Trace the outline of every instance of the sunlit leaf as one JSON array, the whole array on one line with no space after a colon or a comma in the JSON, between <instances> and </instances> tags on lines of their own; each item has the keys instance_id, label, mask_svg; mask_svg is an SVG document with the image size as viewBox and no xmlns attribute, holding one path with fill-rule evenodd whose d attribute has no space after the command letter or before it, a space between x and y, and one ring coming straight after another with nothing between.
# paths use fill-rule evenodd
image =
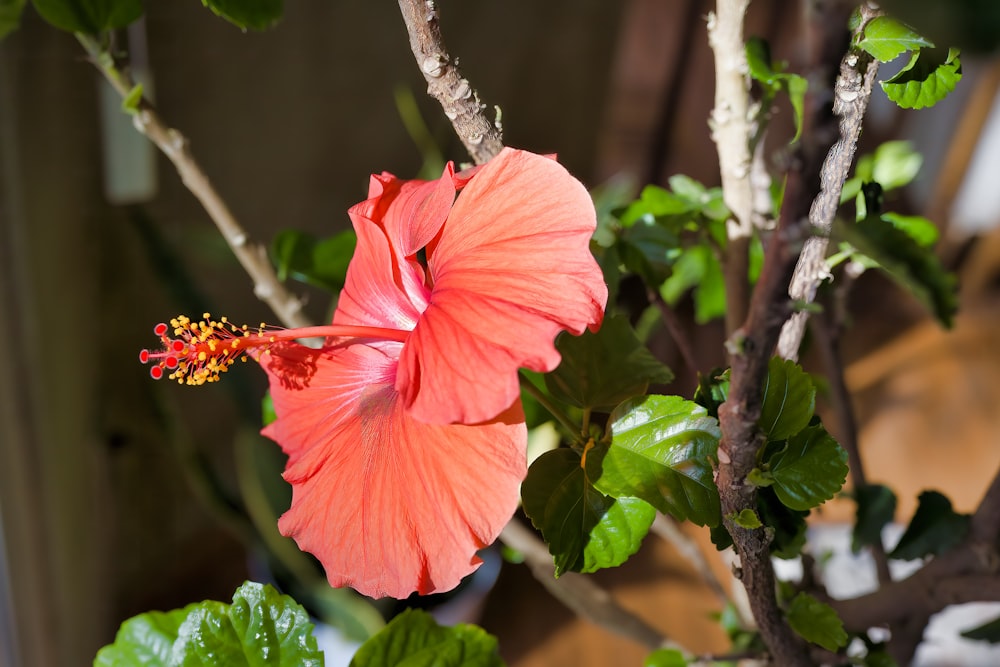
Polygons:
<instances>
[{"instance_id":1,"label":"sunlit leaf","mask_svg":"<svg viewBox=\"0 0 1000 667\"><path fill-rule=\"evenodd\" d=\"M921 216L912 216L886 212L881 215L882 220L890 223L897 229L905 233L921 247L929 248L935 244L939 237L939 230L933 222Z\"/></svg>"},{"instance_id":2,"label":"sunlit leaf","mask_svg":"<svg viewBox=\"0 0 1000 667\"><path fill-rule=\"evenodd\" d=\"M497 639L478 626L464 624L448 627L439 626L428 612L416 609L408 609L394 618L385 628L367 641L359 648L350 663L350 667L502 667L504 663L499 654Z\"/></svg>"},{"instance_id":3,"label":"sunlit leaf","mask_svg":"<svg viewBox=\"0 0 1000 667\"><path fill-rule=\"evenodd\" d=\"M786 618L790 627L803 638L830 651L836 651L847 644L848 636L840 619L832 608L806 593L800 592L791 601L786 612Z\"/></svg>"},{"instance_id":4,"label":"sunlit leaf","mask_svg":"<svg viewBox=\"0 0 1000 667\"><path fill-rule=\"evenodd\" d=\"M794 510L806 510L815 507L832 498L843 486L848 472L847 453L823 427L818 425L804 429L788 439L787 445L770 458L768 463L774 482L772 489L784 505Z\"/></svg>"},{"instance_id":5,"label":"sunlit leaf","mask_svg":"<svg viewBox=\"0 0 1000 667\"><path fill-rule=\"evenodd\" d=\"M905 52L934 46L931 42L917 33L910 27L888 16L880 16L869 21L865 27L863 38L858 42L858 46L881 62L889 62Z\"/></svg>"},{"instance_id":6,"label":"sunlit leaf","mask_svg":"<svg viewBox=\"0 0 1000 667\"><path fill-rule=\"evenodd\" d=\"M689 664L682 652L676 649L658 649L647 656L643 663L643 667L685 667Z\"/></svg>"},{"instance_id":7,"label":"sunlit leaf","mask_svg":"<svg viewBox=\"0 0 1000 667\"><path fill-rule=\"evenodd\" d=\"M889 80L879 83L887 96L899 106L905 108L919 109L932 106L952 92L963 75L958 51L952 48L945 54L940 50L925 49L914 53L907 65Z\"/></svg>"},{"instance_id":8,"label":"sunlit leaf","mask_svg":"<svg viewBox=\"0 0 1000 667\"><path fill-rule=\"evenodd\" d=\"M894 559L911 560L944 553L962 541L968 532L971 516L954 512L951 502L947 497L936 491L925 491L918 497L918 506L905 531L889 556Z\"/></svg>"},{"instance_id":9,"label":"sunlit leaf","mask_svg":"<svg viewBox=\"0 0 1000 667\"><path fill-rule=\"evenodd\" d=\"M661 511L670 514L679 520L689 520L700 525L715 525L720 519L719 495L713 480L713 462L716 456L720 434L717 420L708 416L705 408L676 396L652 396L628 400L613 411L609 420L609 429L612 435L611 446L590 452L588 459L588 472L599 490L613 497L634 496L643 499Z\"/></svg>"},{"instance_id":10,"label":"sunlit leaf","mask_svg":"<svg viewBox=\"0 0 1000 667\"><path fill-rule=\"evenodd\" d=\"M635 497L612 498L593 487L580 454L568 449L558 449L543 454L531 466L522 487L523 510L542 534L554 558L557 576L566 571L590 572L621 564L638 549L655 517L655 509L649 504Z\"/></svg>"}]
</instances>

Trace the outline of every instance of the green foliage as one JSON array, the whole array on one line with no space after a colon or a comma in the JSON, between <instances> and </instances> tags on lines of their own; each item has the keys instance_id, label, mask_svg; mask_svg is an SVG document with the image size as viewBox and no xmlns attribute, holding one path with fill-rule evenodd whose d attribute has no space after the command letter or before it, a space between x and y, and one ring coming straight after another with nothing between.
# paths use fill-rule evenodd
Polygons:
<instances>
[{"instance_id":1,"label":"green foliage","mask_svg":"<svg viewBox=\"0 0 1000 667\"><path fill-rule=\"evenodd\" d=\"M694 401L706 409L710 416L717 419L719 406L728 399L730 370L721 371L717 369L706 375L699 374L697 387L694 394Z\"/></svg>"},{"instance_id":2,"label":"green foliage","mask_svg":"<svg viewBox=\"0 0 1000 667\"><path fill-rule=\"evenodd\" d=\"M830 499L842 488L848 472L847 453L826 431L822 426L817 425L804 429L787 440L787 444L770 458L768 465L770 476L773 480L772 489L784 505L795 510L807 510L817 506Z\"/></svg>"},{"instance_id":3,"label":"green foliage","mask_svg":"<svg viewBox=\"0 0 1000 667\"><path fill-rule=\"evenodd\" d=\"M955 87L962 77L961 61L957 49L949 49L946 53L942 51L924 49L913 53L907 65L887 81L880 82L881 87L889 98L902 108L919 109L932 106L949 94Z\"/></svg>"},{"instance_id":4,"label":"green foliage","mask_svg":"<svg viewBox=\"0 0 1000 667\"><path fill-rule=\"evenodd\" d=\"M717 420L709 416L703 407L676 396L651 395L626 401L613 411L609 419L610 445L601 444L588 454L587 470L599 490L613 497L632 496L643 499L662 512L670 514L679 520L690 520L699 525L716 525L720 519L720 500L713 479L713 468L720 435Z\"/></svg>"},{"instance_id":5,"label":"green foliage","mask_svg":"<svg viewBox=\"0 0 1000 667\"><path fill-rule=\"evenodd\" d=\"M892 490L883 485L868 485L855 490L854 495L857 505L855 525L853 529L852 540L852 550L856 553L865 546L881 544L881 534L884 527L893 520L898 501Z\"/></svg>"},{"instance_id":6,"label":"green foliage","mask_svg":"<svg viewBox=\"0 0 1000 667\"><path fill-rule=\"evenodd\" d=\"M643 667L686 667L688 662L681 651L674 649L658 649L646 657L643 663Z\"/></svg>"},{"instance_id":7,"label":"green foliage","mask_svg":"<svg viewBox=\"0 0 1000 667\"><path fill-rule=\"evenodd\" d=\"M721 265L715 251L707 245L694 245L685 250L678 258L674 265L672 274L662 283L660 294L668 304L675 305L689 290L693 290L696 322L700 324L706 323L725 314L726 298L724 279Z\"/></svg>"},{"instance_id":8,"label":"green foliage","mask_svg":"<svg viewBox=\"0 0 1000 667\"><path fill-rule=\"evenodd\" d=\"M889 556L894 559L911 560L944 553L962 541L968 532L971 516L954 512L951 502L947 497L936 491L925 491L918 497L918 506L906 530Z\"/></svg>"},{"instance_id":9,"label":"green foliage","mask_svg":"<svg viewBox=\"0 0 1000 667\"><path fill-rule=\"evenodd\" d=\"M798 593L790 602L785 613L790 627L801 637L830 651L836 651L847 644L848 636L843 627L843 623L832 608L806 593Z\"/></svg>"},{"instance_id":10,"label":"green foliage","mask_svg":"<svg viewBox=\"0 0 1000 667\"><path fill-rule=\"evenodd\" d=\"M348 267L356 246L356 236L353 231L345 231L321 240L315 239L312 235L295 230L286 229L278 233L271 243L270 252L272 260L276 267L279 279L284 280L290 278L337 293L343 287Z\"/></svg>"},{"instance_id":11,"label":"green foliage","mask_svg":"<svg viewBox=\"0 0 1000 667\"><path fill-rule=\"evenodd\" d=\"M554 558L556 577L566 571L592 572L602 568L618 566L638 550L655 517L655 508L638 498L624 496L615 499L596 490L589 476L589 460L572 450L558 449L543 454L531 466L522 487L523 508L536 528L540 530Z\"/></svg>"},{"instance_id":12,"label":"green foliage","mask_svg":"<svg viewBox=\"0 0 1000 667\"><path fill-rule=\"evenodd\" d=\"M451 627L440 627L430 614L421 610L409 609L394 618L385 628L362 645L358 650L350 663L350 667L501 667L505 664L498 653L497 639L477 626L462 624Z\"/></svg>"},{"instance_id":13,"label":"green foliage","mask_svg":"<svg viewBox=\"0 0 1000 667\"><path fill-rule=\"evenodd\" d=\"M809 375L794 362L773 356L769 361L767 377L764 386L764 395L758 424L769 440L784 440L797 433L807 426L814 413L816 390Z\"/></svg>"},{"instance_id":14,"label":"green foliage","mask_svg":"<svg viewBox=\"0 0 1000 667\"><path fill-rule=\"evenodd\" d=\"M0 0L0 40L2 38L19 27L21 15L26 4L26 0Z\"/></svg>"},{"instance_id":15,"label":"green foliage","mask_svg":"<svg viewBox=\"0 0 1000 667\"><path fill-rule=\"evenodd\" d=\"M130 115L134 115L138 113L139 109L139 105L143 97L143 88L142 84L136 84L123 99L121 105L122 111Z\"/></svg>"},{"instance_id":16,"label":"green foliage","mask_svg":"<svg viewBox=\"0 0 1000 667\"><path fill-rule=\"evenodd\" d=\"M761 528L763 524L757 514L757 513L752 510L747 508L742 510L732 518L733 522L742 527L748 529L754 529Z\"/></svg>"},{"instance_id":17,"label":"green foliage","mask_svg":"<svg viewBox=\"0 0 1000 667\"><path fill-rule=\"evenodd\" d=\"M95 667L124 667L141 664L150 667L197 667L201 665L220 664L235 667L262 667L266 665L277 667L323 667L323 657L312 634L313 627L305 610L289 597L281 594L268 585L246 582L236 591L231 605L213 601L207 601L169 612L148 612L125 621L120 628L113 643L99 650L94 662Z\"/></svg>"},{"instance_id":18,"label":"green foliage","mask_svg":"<svg viewBox=\"0 0 1000 667\"><path fill-rule=\"evenodd\" d=\"M624 316L613 316L605 319L598 333L584 332L580 337L562 333L556 341L556 346L562 356L562 360L558 368L545 376L545 385L555 399L583 408L611 409L626 399L645 393L650 383L670 383L673 379L673 373L653 356L646 346L642 344Z\"/></svg>"},{"instance_id":19,"label":"green foliage","mask_svg":"<svg viewBox=\"0 0 1000 667\"><path fill-rule=\"evenodd\" d=\"M845 182L841 196L841 202L845 202L858 196L864 183L877 182L884 191L888 192L910 184L917 175L923 163L923 156L915 150L911 142L900 140L881 143L873 153L869 153L859 157L852 177ZM864 218L865 214L859 214L858 218Z\"/></svg>"},{"instance_id":20,"label":"green foliage","mask_svg":"<svg viewBox=\"0 0 1000 667\"><path fill-rule=\"evenodd\" d=\"M913 25L934 41L941 44L949 44L972 52L983 53L995 52L1000 46L1000 4L993 0L963 0L959 2L950 2L939 0L887 0L879 3L884 9Z\"/></svg>"},{"instance_id":21,"label":"green foliage","mask_svg":"<svg viewBox=\"0 0 1000 667\"><path fill-rule=\"evenodd\" d=\"M264 30L272 26L282 17L284 0L202 0L203 5L219 16L243 29Z\"/></svg>"},{"instance_id":22,"label":"green foliage","mask_svg":"<svg viewBox=\"0 0 1000 667\"><path fill-rule=\"evenodd\" d=\"M984 624L962 632L961 636L971 640L982 641L994 644L1000 643L1000 616Z\"/></svg>"},{"instance_id":23,"label":"green foliage","mask_svg":"<svg viewBox=\"0 0 1000 667\"><path fill-rule=\"evenodd\" d=\"M881 215L882 220L889 223L895 228L909 236L920 248L930 248L938 241L939 231L935 224L923 216L912 216L886 212Z\"/></svg>"},{"instance_id":24,"label":"green foliage","mask_svg":"<svg viewBox=\"0 0 1000 667\"><path fill-rule=\"evenodd\" d=\"M857 46L867 52L881 62L889 62L905 52L910 51L917 51L925 47L933 47L932 43L917 33L910 27L888 16L880 16L871 20L865 27L864 33Z\"/></svg>"},{"instance_id":25,"label":"green foliage","mask_svg":"<svg viewBox=\"0 0 1000 667\"><path fill-rule=\"evenodd\" d=\"M749 38L746 47L746 55L751 78L761 84L764 92L761 107L767 110L778 92L783 90L788 94L793 110L796 131L792 141L797 141L801 135L804 107L804 99L808 84L807 79L799 75L785 72L783 63L773 63L771 59L770 48L767 42L758 38Z\"/></svg>"},{"instance_id":26,"label":"green foliage","mask_svg":"<svg viewBox=\"0 0 1000 667\"><path fill-rule=\"evenodd\" d=\"M107 30L122 28L138 19L143 13L142 0L32 0L37 11L48 23L62 30L95 35Z\"/></svg>"}]
</instances>

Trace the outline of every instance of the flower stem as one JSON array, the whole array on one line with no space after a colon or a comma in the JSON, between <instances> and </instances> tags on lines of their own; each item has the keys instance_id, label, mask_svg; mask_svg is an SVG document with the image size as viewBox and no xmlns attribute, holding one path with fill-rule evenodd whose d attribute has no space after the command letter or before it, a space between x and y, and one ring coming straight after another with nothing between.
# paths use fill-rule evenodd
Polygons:
<instances>
[{"instance_id":1,"label":"flower stem","mask_svg":"<svg viewBox=\"0 0 1000 667\"><path fill-rule=\"evenodd\" d=\"M576 442L582 442L580 434L582 431L581 427L572 420L559 406L552 402L550 398L536 386L524 375L520 375L519 378L522 389L530 395L544 408L561 424L570 432Z\"/></svg>"}]
</instances>

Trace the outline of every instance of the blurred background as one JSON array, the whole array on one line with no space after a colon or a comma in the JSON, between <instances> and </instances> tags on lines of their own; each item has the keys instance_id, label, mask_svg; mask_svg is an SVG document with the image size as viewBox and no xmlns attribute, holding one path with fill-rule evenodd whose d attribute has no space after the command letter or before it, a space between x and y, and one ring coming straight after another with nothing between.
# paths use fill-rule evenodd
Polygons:
<instances>
[{"instance_id":1,"label":"blurred background","mask_svg":"<svg viewBox=\"0 0 1000 667\"><path fill-rule=\"evenodd\" d=\"M261 498L280 503L280 468L276 445L257 436L265 377L250 366L219 384L194 389L150 381L137 350L154 344L152 325L183 311L198 316L203 310L251 324L275 318L253 295L252 285L170 164L137 134L74 38L45 24L28 6L19 29L0 43L0 515L0 665L87 665L126 617L151 609L169 609L207 598L228 600L241 581L272 568L274 546L247 515ZM405 121L421 116L445 159L466 159L445 118L426 95L395 4L304 0L288 3L282 23L265 33L244 33L207 12L196 0L149 3L145 20L129 31L134 67L166 120L189 138L195 154L252 238L267 243L280 229L295 228L322 237L350 227L345 209L366 196L368 174L386 170L406 178L417 174L425 159ZM931 110L904 113L875 91L861 152L892 138L910 139L925 161L917 181L893 200L894 210L924 214L942 228L941 256L960 276L963 313L954 331L943 332L916 302L879 277L865 275L852 296L853 323L845 342L849 381L858 398L869 478L896 488L905 520L920 489L937 488L949 494L959 511L971 511L1000 462L996 288L1000 270L1000 104L1000 66L988 53L964 58L965 77L954 94ZM713 68L704 19L715 3L691 0L438 1L446 42L485 103L502 107L506 144L558 156L584 183L639 187L682 172L709 185L718 185L717 160L706 122L713 98ZM640 664L645 650L577 619L536 585L525 567L507 564L481 619L511 665ZM651 537L629 566L597 577L654 625L700 651L724 650L728 644L710 615L719 601L668 543ZM770 39L774 53L792 64L801 61L798 12L778 0L755 0L746 33ZM721 325L698 328L699 360L704 369L722 364ZM322 293L296 283L315 322L328 318L329 301ZM780 107L771 139L778 145L790 136L791 112ZM682 366L667 340L657 349L674 368ZM831 507L826 520L845 520L850 512ZM681 376L676 392L689 393L692 378Z\"/></svg>"}]
</instances>

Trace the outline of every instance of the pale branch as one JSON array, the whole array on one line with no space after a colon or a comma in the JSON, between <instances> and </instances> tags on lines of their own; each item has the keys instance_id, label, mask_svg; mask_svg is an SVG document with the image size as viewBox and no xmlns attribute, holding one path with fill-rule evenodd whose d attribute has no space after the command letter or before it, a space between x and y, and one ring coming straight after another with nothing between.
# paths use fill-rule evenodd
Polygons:
<instances>
[{"instance_id":1,"label":"pale branch","mask_svg":"<svg viewBox=\"0 0 1000 667\"><path fill-rule=\"evenodd\" d=\"M806 96L802 138L791 163L778 225L768 244L760 278L753 293L746 322L730 337L731 379L729 398L718 410L722 436L718 452L719 463L717 478L725 526L731 535L740 560L738 575L746 588L754 616L775 663L790 667L813 664L807 645L785 622L775 596L775 577L771 562L767 530L742 528L734 519L743 510L757 511L757 488L746 480L756 463L756 454L766 439L757 427L768 363L777 343L781 327L791 313L789 284L804 243L810 233L809 212L814 198L820 190L820 172L824 159L838 137L836 118L832 115L829 88L833 82L835 67L848 47L847 11L837 2L811 4L812 17L807 26L810 40L810 88Z\"/></svg>"},{"instance_id":2,"label":"pale branch","mask_svg":"<svg viewBox=\"0 0 1000 667\"><path fill-rule=\"evenodd\" d=\"M467 79L463 78L447 51L440 30L438 11L434 0L399 0L399 5L409 37L410 46L418 66L427 82L429 95L437 99L469 154L477 164L483 164L500 152L503 147L501 133L497 123L490 121L484 112L485 107Z\"/></svg>"},{"instance_id":3,"label":"pale branch","mask_svg":"<svg viewBox=\"0 0 1000 667\"><path fill-rule=\"evenodd\" d=\"M611 593L602 588L587 576L569 571L556 578L553 560L546 546L531 530L515 518L507 524L499 537L503 543L521 553L536 579L542 583L552 595L579 616L609 631L634 641L651 650L662 648L674 648L688 653L685 649L637 616L620 605Z\"/></svg>"},{"instance_id":4,"label":"pale branch","mask_svg":"<svg viewBox=\"0 0 1000 667\"><path fill-rule=\"evenodd\" d=\"M727 299L726 326L730 334L744 321L749 300L748 268L749 262L749 240L753 232L754 195L751 180L751 145L752 128L749 73L743 36L744 19L750 0L718 0L715 13L709 13L707 26L709 43L713 51L715 67L715 104L710 116L712 138L717 147L724 200L732 215L727 224L728 243L724 257L724 275Z\"/></svg>"},{"instance_id":5,"label":"pale branch","mask_svg":"<svg viewBox=\"0 0 1000 667\"><path fill-rule=\"evenodd\" d=\"M163 120L151 102L144 96L135 100L133 120L134 127L156 145L173 164L187 189L198 199L253 282L255 295L267 304L286 327L306 327L312 324L303 312L301 300L287 290L278 278L268 258L266 248L250 239L195 158L186 137ZM78 33L77 38L87 52L92 62L122 98L126 100L136 87L127 69L108 49L92 36Z\"/></svg>"},{"instance_id":6,"label":"pale branch","mask_svg":"<svg viewBox=\"0 0 1000 667\"><path fill-rule=\"evenodd\" d=\"M806 243L798 262L790 287L790 296L796 301L807 303L814 301L818 285L830 275L825 260L829 237L844 185L850 171L878 68L878 61L859 49L852 49L842 61L834 92L834 112L840 119L840 138L828 154L821 173L821 191L811 207L809 219L815 233ZM796 360L809 315L805 309L794 314L783 327L778 345L778 354L784 358ZM864 3L861 7L862 26L880 14L878 10Z\"/></svg>"}]
</instances>

